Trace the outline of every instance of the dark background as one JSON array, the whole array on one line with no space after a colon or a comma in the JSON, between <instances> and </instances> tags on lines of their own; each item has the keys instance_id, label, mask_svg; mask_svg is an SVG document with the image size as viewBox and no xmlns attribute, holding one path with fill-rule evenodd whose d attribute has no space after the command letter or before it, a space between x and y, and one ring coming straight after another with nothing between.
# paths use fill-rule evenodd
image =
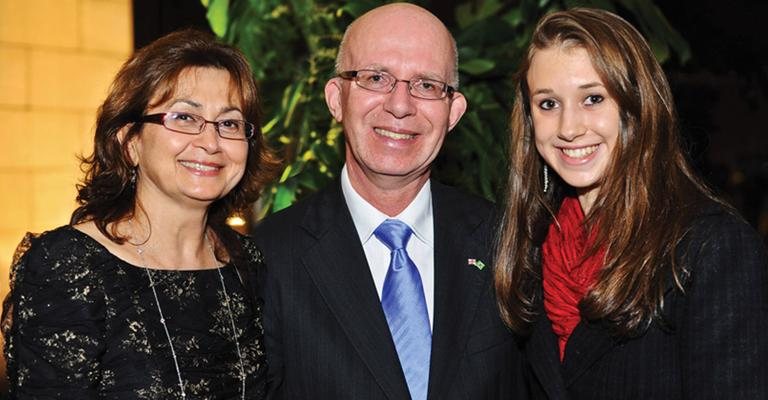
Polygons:
<instances>
[{"instance_id":1,"label":"dark background","mask_svg":"<svg viewBox=\"0 0 768 400\"><path fill-rule=\"evenodd\" d=\"M766 23L764 17L768 11L768 2L739 0L729 2L706 0L702 1L661 1L657 2L674 27L686 38L691 47L693 58L685 67L673 62L666 69L675 95L683 133L692 140L694 161L715 188L737 207L749 222L759 229L768 244L768 132L764 121L768 113L768 66L765 61L768 53L768 35L761 33Z\"/></svg>"},{"instance_id":2,"label":"dark background","mask_svg":"<svg viewBox=\"0 0 768 400\"><path fill-rule=\"evenodd\" d=\"M664 65L674 93L680 119L681 131L689 148L689 152L695 165L711 185L740 211L753 226L760 231L768 244L768 133L762 119L768 115L768 66L764 60L768 51L768 35L762 33L768 11L768 2L741 0L723 1L707 0L655 1L671 24L689 43L693 57L684 64L674 58ZM209 30L204 8L198 0L133 0L135 46L139 48L166 33L183 27L193 27ZM451 22L456 1L432 1L429 8L447 23Z\"/></svg>"}]
</instances>

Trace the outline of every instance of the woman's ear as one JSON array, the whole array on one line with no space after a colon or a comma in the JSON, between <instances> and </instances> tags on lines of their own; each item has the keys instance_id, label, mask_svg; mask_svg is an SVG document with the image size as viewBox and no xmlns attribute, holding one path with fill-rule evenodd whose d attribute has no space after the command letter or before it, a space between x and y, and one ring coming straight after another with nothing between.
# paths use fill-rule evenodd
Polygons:
<instances>
[{"instance_id":1,"label":"woman's ear","mask_svg":"<svg viewBox=\"0 0 768 400\"><path fill-rule=\"evenodd\" d=\"M134 135L128 139L128 134L133 126L133 124L126 124L118 131L117 136L118 141L123 149L125 149L128 156L130 160L130 164L134 167L138 165L139 161L139 154L137 150L137 145L136 140L138 136ZM129 142L125 143L126 140Z\"/></svg>"}]
</instances>

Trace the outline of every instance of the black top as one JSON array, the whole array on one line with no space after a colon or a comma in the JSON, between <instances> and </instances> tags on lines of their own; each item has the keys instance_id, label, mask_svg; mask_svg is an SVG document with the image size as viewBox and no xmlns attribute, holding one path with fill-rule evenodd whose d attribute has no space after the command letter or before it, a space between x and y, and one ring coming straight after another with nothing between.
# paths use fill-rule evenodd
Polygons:
<instances>
[{"instance_id":1,"label":"black top","mask_svg":"<svg viewBox=\"0 0 768 400\"><path fill-rule=\"evenodd\" d=\"M158 298L178 360L188 399L241 399L240 364L218 269L175 271L144 269L119 259L91 237L67 225L35 237L29 234L19 247L11 275L11 293L5 303L3 329L6 339L5 351L12 396L16 398L47 398L172 399L181 397L178 378L168 340L160 320L158 307L149 284L148 272L154 281ZM246 399L262 399L264 394L266 364L263 349L260 301L250 299L234 266L229 263L219 269L231 302L231 308L246 375ZM247 267L249 282L256 282L255 275L262 267L261 255L252 242L241 236L241 242L249 263Z\"/></svg>"},{"instance_id":2,"label":"black top","mask_svg":"<svg viewBox=\"0 0 768 400\"><path fill-rule=\"evenodd\" d=\"M678 254L691 273L683 281L684 292L677 289L671 277L665 292L663 319L653 321L647 329L635 337L619 338L613 336L603 321L581 321L568 340L564 361L560 363L556 337L543 309L525 345L525 351L531 367L528 374L533 399L605 400L686 399L768 399L768 269L768 254L758 234L739 217L717 205L711 205L703 208L678 247Z\"/></svg>"}]
</instances>

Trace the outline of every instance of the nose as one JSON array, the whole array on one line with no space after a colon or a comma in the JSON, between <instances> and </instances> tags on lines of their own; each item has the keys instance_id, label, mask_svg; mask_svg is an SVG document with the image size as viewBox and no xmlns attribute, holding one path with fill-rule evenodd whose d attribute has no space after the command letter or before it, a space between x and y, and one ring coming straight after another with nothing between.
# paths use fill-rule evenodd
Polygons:
<instances>
[{"instance_id":1,"label":"nose","mask_svg":"<svg viewBox=\"0 0 768 400\"><path fill-rule=\"evenodd\" d=\"M584 118L583 111L575 107L564 107L560 117L560 127L558 135L561 139L568 141L572 141L586 132L586 127L584 123Z\"/></svg>"},{"instance_id":2,"label":"nose","mask_svg":"<svg viewBox=\"0 0 768 400\"><path fill-rule=\"evenodd\" d=\"M409 92L409 82L398 81L390 93L388 94L384 104L384 109L397 118L403 118L415 113L415 106L414 99Z\"/></svg>"},{"instance_id":3,"label":"nose","mask_svg":"<svg viewBox=\"0 0 768 400\"><path fill-rule=\"evenodd\" d=\"M202 148L208 153L213 153L217 152L220 146L220 140L222 140L218 134L216 125L214 123L206 121L201 133L195 136L194 143L198 146Z\"/></svg>"}]
</instances>

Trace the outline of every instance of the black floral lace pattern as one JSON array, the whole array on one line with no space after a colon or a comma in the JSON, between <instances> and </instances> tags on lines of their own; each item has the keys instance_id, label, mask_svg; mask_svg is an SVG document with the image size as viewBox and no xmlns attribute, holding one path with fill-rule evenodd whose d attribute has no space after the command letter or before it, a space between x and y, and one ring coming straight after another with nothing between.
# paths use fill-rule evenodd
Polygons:
<instances>
[{"instance_id":1,"label":"black floral lace pattern","mask_svg":"<svg viewBox=\"0 0 768 400\"><path fill-rule=\"evenodd\" d=\"M220 277L217 270L176 271L148 270L129 264L113 255L91 237L69 226L65 226L38 236L27 235L17 250L11 270L11 292L4 305L2 328L6 339L5 354L8 365L7 371L13 398L112 399L174 399L181 398L174 362L146 273L151 273L184 381L187 399L240 399L239 361ZM246 374L246 399L263 399L266 374L260 300L250 298L234 266L229 263L221 268L236 328ZM262 266L261 255L250 240L244 237L240 240L250 261L248 282L256 282L256 275Z\"/></svg>"}]
</instances>

